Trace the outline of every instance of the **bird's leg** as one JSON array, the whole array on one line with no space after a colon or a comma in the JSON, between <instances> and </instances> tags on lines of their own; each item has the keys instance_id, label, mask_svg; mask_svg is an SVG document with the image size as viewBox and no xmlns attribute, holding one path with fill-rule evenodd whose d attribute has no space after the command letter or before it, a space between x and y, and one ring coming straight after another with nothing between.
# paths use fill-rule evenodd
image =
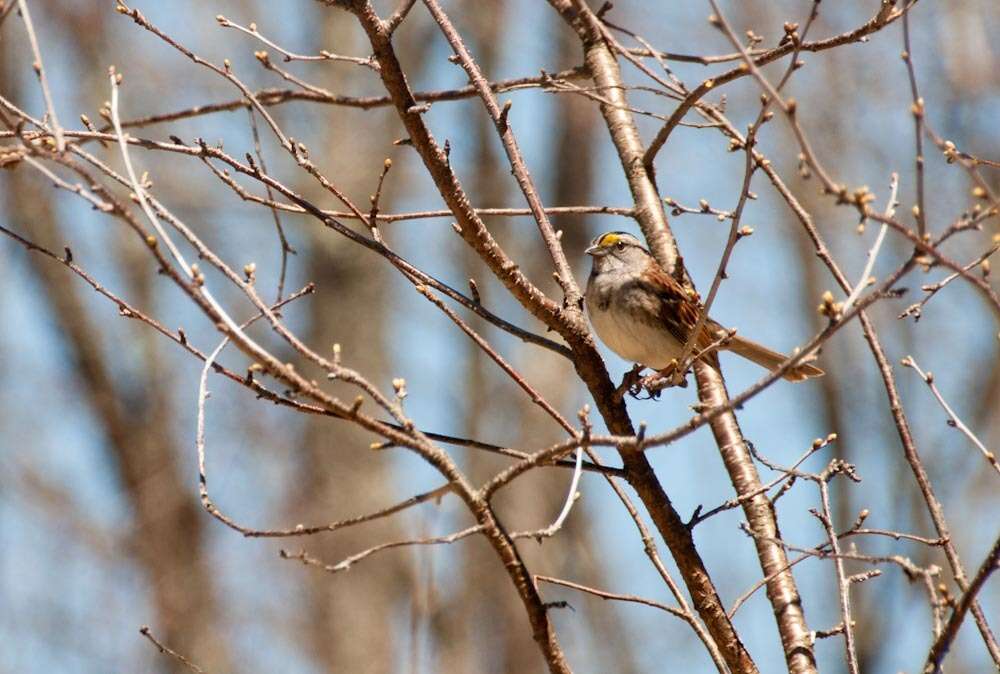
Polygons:
<instances>
[{"instance_id":1,"label":"bird's leg","mask_svg":"<svg viewBox=\"0 0 1000 674\"><path fill-rule=\"evenodd\" d=\"M685 376L685 371L680 369L678 362L674 359L664 368L642 379L640 385L646 389L653 398L664 389L671 386L687 387L687 382Z\"/></svg>"},{"instance_id":2,"label":"bird's leg","mask_svg":"<svg viewBox=\"0 0 1000 674\"><path fill-rule=\"evenodd\" d=\"M641 389L641 383L642 379L640 375L645 366L636 363L630 371L625 374L621 383L617 388L613 395L616 400L623 399L626 392L635 397Z\"/></svg>"},{"instance_id":3,"label":"bird's leg","mask_svg":"<svg viewBox=\"0 0 1000 674\"><path fill-rule=\"evenodd\" d=\"M687 373L694 360L693 358L684 362L683 365L674 360L671 365L663 371L663 376L667 379L667 383L663 386L679 386L685 389L688 384L686 379Z\"/></svg>"}]
</instances>

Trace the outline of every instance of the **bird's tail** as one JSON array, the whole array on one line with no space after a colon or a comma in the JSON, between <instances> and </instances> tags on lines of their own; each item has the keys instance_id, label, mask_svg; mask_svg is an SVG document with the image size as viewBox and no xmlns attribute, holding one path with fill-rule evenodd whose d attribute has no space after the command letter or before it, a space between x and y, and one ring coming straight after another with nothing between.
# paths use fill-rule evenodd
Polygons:
<instances>
[{"instance_id":1,"label":"bird's tail","mask_svg":"<svg viewBox=\"0 0 1000 674\"><path fill-rule=\"evenodd\" d=\"M787 356L771 350L760 344L734 334L728 345L724 348L753 362L771 371L776 370L780 364L787 360ZM800 363L786 372L783 376L787 381L800 382L810 378L822 376L824 371L809 363Z\"/></svg>"}]
</instances>

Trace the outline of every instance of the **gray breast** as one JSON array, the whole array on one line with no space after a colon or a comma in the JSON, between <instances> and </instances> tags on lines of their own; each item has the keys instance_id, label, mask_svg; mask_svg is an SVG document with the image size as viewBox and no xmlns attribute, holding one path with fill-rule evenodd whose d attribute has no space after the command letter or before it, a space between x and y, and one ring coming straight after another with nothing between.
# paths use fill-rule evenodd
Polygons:
<instances>
[{"instance_id":1,"label":"gray breast","mask_svg":"<svg viewBox=\"0 0 1000 674\"><path fill-rule=\"evenodd\" d=\"M658 369L666 367L672 359L680 357L683 347L658 321L658 303L656 298L638 283L638 275L615 273L592 274L588 281L586 300L588 316L599 338L613 351L624 359Z\"/></svg>"}]
</instances>

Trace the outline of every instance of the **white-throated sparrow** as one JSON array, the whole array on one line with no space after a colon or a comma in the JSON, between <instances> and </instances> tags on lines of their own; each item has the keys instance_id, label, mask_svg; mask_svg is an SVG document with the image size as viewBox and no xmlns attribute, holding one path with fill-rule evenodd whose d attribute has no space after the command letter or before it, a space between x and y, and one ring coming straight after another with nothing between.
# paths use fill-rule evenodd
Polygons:
<instances>
[{"instance_id":1,"label":"white-throated sparrow","mask_svg":"<svg viewBox=\"0 0 1000 674\"><path fill-rule=\"evenodd\" d=\"M700 298L664 271L636 237L624 232L608 232L596 238L585 252L594 258L585 296L588 315L596 333L609 348L624 359L661 371L671 368L682 356L684 348L701 315ZM707 319L694 344L694 352L709 363L717 364L716 349L728 350L770 370L776 369L788 357L728 331L715 321ZM784 379L796 382L823 375L822 370L808 363L802 363L785 372Z\"/></svg>"}]
</instances>

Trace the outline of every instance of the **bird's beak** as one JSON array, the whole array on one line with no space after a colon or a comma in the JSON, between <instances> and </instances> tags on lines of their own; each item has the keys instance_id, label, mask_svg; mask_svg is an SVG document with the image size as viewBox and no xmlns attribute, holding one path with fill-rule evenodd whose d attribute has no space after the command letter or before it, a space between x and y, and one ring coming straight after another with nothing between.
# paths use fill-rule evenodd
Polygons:
<instances>
[{"instance_id":1,"label":"bird's beak","mask_svg":"<svg viewBox=\"0 0 1000 674\"><path fill-rule=\"evenodd\" d=\"M585 254L590 255L592 256L596 254L599 249L599 247L595 244L596 245L592 245L585 249Z\"/></svg>"}]
</instances>

